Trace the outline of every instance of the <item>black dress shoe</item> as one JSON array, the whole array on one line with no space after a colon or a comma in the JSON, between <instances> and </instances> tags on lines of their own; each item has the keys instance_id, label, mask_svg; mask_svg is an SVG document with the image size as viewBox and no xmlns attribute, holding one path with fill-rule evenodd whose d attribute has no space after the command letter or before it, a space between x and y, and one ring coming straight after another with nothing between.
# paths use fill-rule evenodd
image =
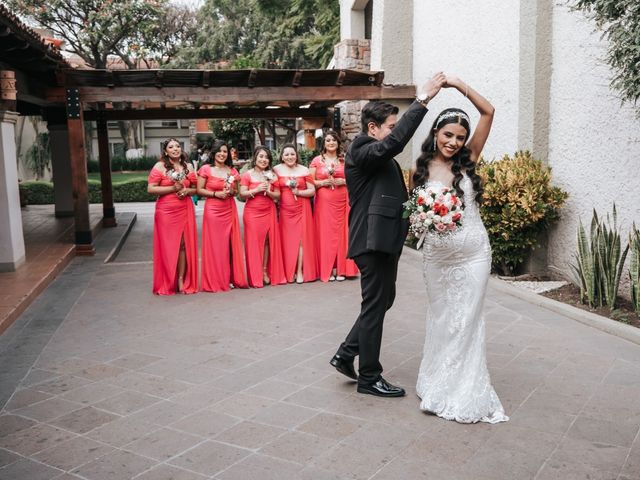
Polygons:
<instances>
[{"instance_id":1,"label":"black dress shoe","mask_svg":"<svg viewBox=\"0 0 640 480\"><path fill-rule=\"evenodd\" d=\"M369 394L377 396L386 397L401 397L405 395L405 391L403 388L392 385L385 381L381 376L378 381L374 383L370 384L359 384L357 388L357 392L365 394Z\"/></svg>"},{"instance_id":2,"label":"black dress shoe","mask_svg":"<svg viewBox=\"0 0 640 480\"><path fill-rule=\"evenodd\" d=\"M357 380L357 375L354 368L353 360L348 361L336 354L330 361L330 365L332 365L337 371L346 376L354 380Z\"/></svg>"}]
</instances>

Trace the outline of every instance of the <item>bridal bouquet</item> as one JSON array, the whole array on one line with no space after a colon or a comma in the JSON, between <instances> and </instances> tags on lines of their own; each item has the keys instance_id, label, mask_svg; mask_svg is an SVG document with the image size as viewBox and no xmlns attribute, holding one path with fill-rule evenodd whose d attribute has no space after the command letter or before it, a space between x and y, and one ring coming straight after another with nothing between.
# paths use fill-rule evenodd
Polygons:
<instances>
[{"instance_id":1,"label":"bridal bouquet","mask_svg":"<svg viewBox=\"0 0 640 480\"><path fill-rule=\"evenodd\" d=\"M403 218L408 218L410 225L409 230L415 237L420 239L418 249L427 232L443 233L455 231L462 226L463 212L462 202L455 189L444 187L423 186L414 189L408 201L404 203Z\"/></svg>"}]
</instances>

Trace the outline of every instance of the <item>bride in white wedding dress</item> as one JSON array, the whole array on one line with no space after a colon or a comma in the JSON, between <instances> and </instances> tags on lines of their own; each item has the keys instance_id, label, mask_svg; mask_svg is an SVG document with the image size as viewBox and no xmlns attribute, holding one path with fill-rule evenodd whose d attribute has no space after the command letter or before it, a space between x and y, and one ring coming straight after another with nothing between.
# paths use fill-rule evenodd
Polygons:
<instances>
[{"instance_id":1,"label":"bride in white wedding dress","mask_svg":"<svg viewBox=\"0 0 640 480\"><path fill-rule=\"evenodd\" d=\"M491 129L494 108L486 99L459 79L447 76L445 87L454 87L467 97L479 111L480 118L473 136L467 141L470 131L470 120L464 111L453 108L445 110L438 115L427 138L422 146L422 152L412 172L412 186L438 186L455 188L459 195L463 192L464 212L461 227L453 232L443 233L430 232L423 239L423 269L427 295L427 319L425 345L417 381L417 394L421 398L420 409L447 419L463 423L487 422L496 423L509 420L491 383L486 363L483 306L491 264L491 251L488 236L479 214L479 202L483 191L479 176L475 172L476 163Z\"/></svg>"}]
</instances>

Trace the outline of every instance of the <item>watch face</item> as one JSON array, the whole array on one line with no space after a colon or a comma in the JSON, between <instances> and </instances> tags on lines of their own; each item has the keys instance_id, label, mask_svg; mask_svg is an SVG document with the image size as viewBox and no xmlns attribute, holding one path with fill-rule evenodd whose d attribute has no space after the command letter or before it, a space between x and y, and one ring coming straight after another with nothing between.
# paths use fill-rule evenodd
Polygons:
<instances>
[{"instance_id":1,"label":"watch face","mask_svg":"<svg viewBox=\"0 0 640 480\"><path fill-rule=\"evenodd\" d=\"M427 99L427 95L426 93L422 93L416 96L419 101L425 101Z\"/></svg>"}]
</instances>

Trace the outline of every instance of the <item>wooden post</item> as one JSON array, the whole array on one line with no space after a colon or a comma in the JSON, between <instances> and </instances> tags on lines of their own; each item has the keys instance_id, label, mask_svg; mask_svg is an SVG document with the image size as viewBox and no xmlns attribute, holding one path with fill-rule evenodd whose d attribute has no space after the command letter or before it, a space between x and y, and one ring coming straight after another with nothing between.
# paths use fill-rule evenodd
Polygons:
<instances>
[{"instance_id":1,"label":"wooden post","mask_svg":"<svg viewBox=\"0 0 640 480\"><path fill-rule=\"evenodd\" d=\"M99 158L101 185L102 200L103 206L103 216L102 223L104 227L114 227L117 225L115 217L115 211L113 199L111 171L107 122L104 118L100 117L96 121L97 127Z\"/></svg>"},{"instance_id":2,"label":"wooden post","mask_svg":"<svg viewBox=\"0 0 640 480\"><path fill-rule=\"evenodd\" d=\"M67 97L66 102L69 143L69 150L72 179L72 186L74 206L76 255L94 255L95 253L90 222L89 209L88 183L85 146L85 139L82 108L78 89L66 89Z\"/></svg>"}]
</instances>

